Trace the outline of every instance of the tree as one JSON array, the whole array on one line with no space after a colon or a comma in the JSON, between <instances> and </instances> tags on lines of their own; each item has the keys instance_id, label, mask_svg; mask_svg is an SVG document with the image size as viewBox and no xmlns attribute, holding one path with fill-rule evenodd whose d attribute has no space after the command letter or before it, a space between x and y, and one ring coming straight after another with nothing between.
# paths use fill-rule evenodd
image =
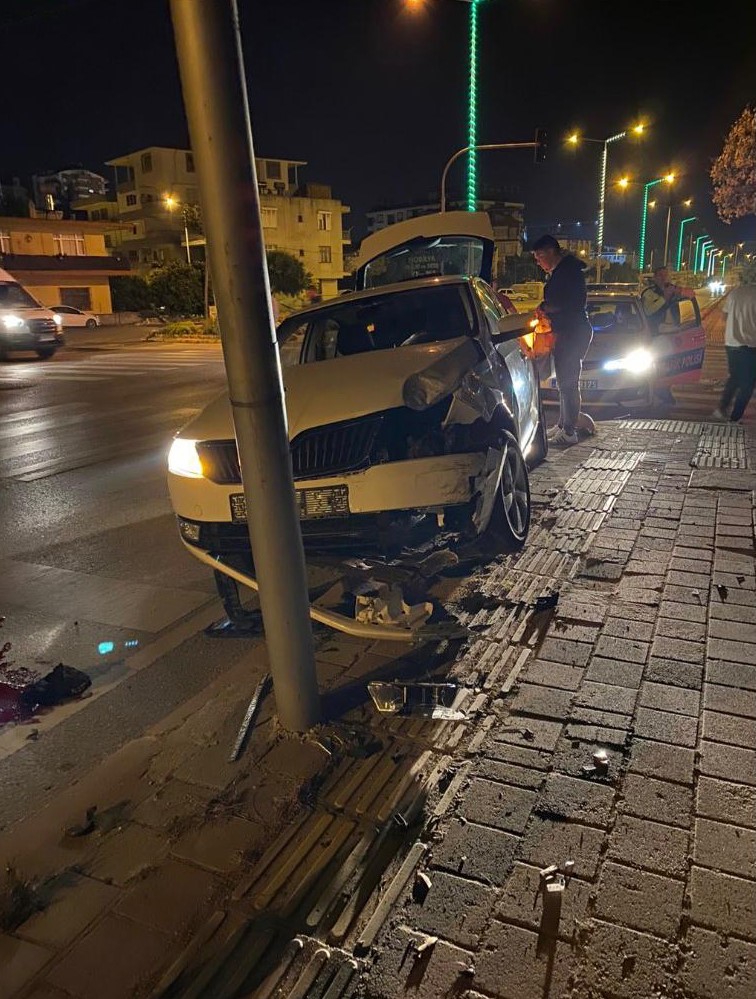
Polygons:
<instances>
[{"instance_id":1,"label":"tree","mask_svg":"<svg viewBox=\"0 0 756 999\"><path fill-rule=\"evenodd\" d=\"M164 309L171 316L187 316L202 315L204 306L204 278L202 265L172 261L148 274L148 283L152 304L156 307Z\"/></svg>"},{"instance_id":2,"label":"tree","mask_svg":"<svg viewBox=\"0 0 756 999\"><path fill-rule=\"evenodd\" d=\"M289 295L296 295L306 290L312 284L312 278L306 271L301 261L285 251L277 250L269 250L267 254L268 273L272 292Z\"/></svg>"},{"instance_id":3,"label":"tree","mask_svg":"<svg viewBox=\"0 0 756 999\"><path fill-rule=\"evenodd\" d=\"M110 286L113 312L128 311L138 312L151 306L151 293L148 285L144 278L136 275L125 275L110 277Z\"/></svg>"},{"instance_id":4,"label":"tree","mask_svg":"<svg viewBox=\"0 0 756 999\"><path fill-rule=\"evenodd\" d=\"M756 107L747 106L730 129L721 152L712 165L710 176L713 184L712 199L720 217L726 223L750 214L756 214Z\"/></svg>"}]
</instances>

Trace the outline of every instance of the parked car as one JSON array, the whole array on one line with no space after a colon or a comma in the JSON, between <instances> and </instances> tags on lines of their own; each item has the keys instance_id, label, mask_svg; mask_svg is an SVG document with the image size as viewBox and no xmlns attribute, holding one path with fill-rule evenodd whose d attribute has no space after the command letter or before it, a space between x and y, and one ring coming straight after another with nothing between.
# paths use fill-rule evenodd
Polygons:
<instances>
[{"instance_id":1,"label":"parked car","mask_svg":"<svg viewBox=\"0 0 756 999\"><path fill-rule=\"evenodd\" d=\"M671 387L700 379L704 360L705 338L698 302L694 299L684 300L669 307L658 328L650 323L644 311L640 295L622 286L605 285L605 290L588 292L587 309L594 333L593 340L584 361L580 387L583 400L591 404L619 405L639 408L672 401ZM559 398L552 370L541 383L543 397L547 400Z\"/></svg>"},{"instance_id":2,"label":"parked car","mask_svg":"<svg viewBox=\"0 0 756 999\"><path fill-rule=\"evenodd\" d=\"M294 313L278 327L293 469L305 548L314 552L400 549L420 529L440 525L474 538L492 552L517 550L526 542L530 520L528 468L544 457L548 446L535 364L521 337L529 331L530 314L505 315L489 282L494 237L485 213L452 212L402 222L364 239L357 276L358 290ZM168 486L181 537L191 552L229 558L244 572L251 569L245 500L229 402L225 392L177 433L168 458Z\"/></svg>"},{"instance_id":3,"label":"parked car","mask_svg":"<svg viewBox=\"0 0 756 999\"><path fill-rule=\"evenodd\" d=\"M61 317L63 327L81 327L94 328L100 326L100 319L96 314L66 305L57 305L51 307L53 312Z\"/></svg>"},{"instance_id":4,"label":"parked car","mask_svg":"<svg viewBox=\"0 0 756 999\"><path fill-rule=\"evenodd\" d=\"M43 305L6 271L0 269L0 359L5 359L10 353L25 352L34 352L42 359L49 359L64 342L61 330L61 318Z\"/></svg>"}]
</instances>

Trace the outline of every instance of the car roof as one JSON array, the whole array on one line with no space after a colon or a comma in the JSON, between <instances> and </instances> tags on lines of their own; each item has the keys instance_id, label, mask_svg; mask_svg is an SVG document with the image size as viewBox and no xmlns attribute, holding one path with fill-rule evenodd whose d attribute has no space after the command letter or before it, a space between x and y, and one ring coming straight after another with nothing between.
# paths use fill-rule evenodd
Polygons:
<instances>
[{"instance_id":1,"label":"car roof","mask_svg":"<svg viewBox=\"0 0 756 999\"><path fill-rule=\"evenodd\" d=\"M588 291L587 296L588 301L594 301L609 300L616 301L618 300L630 302L639 302L640 296L637 292L625 291L618 291L602 290L600 291Z\"/></svg>"},{"instance_id":2,"label":"car roof","mask_svg":"<svg viewBox=\"0 0 756 999\"><path fill-rule=\"evenodd\" d=\"M287 322L296 317L303 317L345 302L357 301L374 297L430 287L468 284L472 279L467 275L450 275L448 276L432 276L389 284L354 292L348 292L293 312L283 321Z\"/></svg>"}]
</instances>

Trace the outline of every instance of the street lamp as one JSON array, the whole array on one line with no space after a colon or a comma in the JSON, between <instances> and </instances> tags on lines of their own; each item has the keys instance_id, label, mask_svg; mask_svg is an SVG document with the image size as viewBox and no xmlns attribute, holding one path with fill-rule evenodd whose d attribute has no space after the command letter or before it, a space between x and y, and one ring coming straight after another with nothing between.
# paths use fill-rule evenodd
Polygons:
<instances>
[{"instance_id":1,"label":"street lamp","mask_svg":"<svg viewBox=\"0 0 756 999\"><path fill-rule=\"evenodd\" d=\"M667 266L668 262L669 236L671 216L672 207L671 198L668 205L666 224L665 237L664 252L662 261L664 266ZM682 203L684 207L689 207L692 203L692 199L687 199Z\"/></svg>"},{"instance_id":2,"label":"street lamp","mask_svg":"<svg viewBox=\"0 0 756 999\"><path fill-rule=\"evenodd\" d=\"M739 251L744 247L744 243L742 242L736 244L733 265L733 267L737 267Z\"/></svg>"},{"instance_id":3,"label":"street lamp","mask_svg":"<svg viewBox=\"0 0 756 999\"><path fill-rule=\"evenodd\" d=\"M599 176L599 204L596 240L597 248L597 281L600 281L601 263L601 253L603 248L605 213L606 180L608 151L609 145L626 137L628 133L626 130L603 139L596 139L580 136L577 132L570 135L567 141L573 145L577 145L579 141L598 143L602 145L602 151ZM645 125L639 124L630 129L634 134L639 135L643 133Z\"/></svg>"},{"instance_id":4,"label":"street lamp","mask_svg":"<svg viewBox=\"0 0 756 999\"><path fill-rule=\"evenodd\" d=\"M708 234L703 234L696 238L696 244L694 258L694 268L693 266L694 273L698 271L699 259L699 254L701 242L709 239Z\"/></svg>"},{"instance_id":5,"label":"street lamp","mask_svg":"<svg viewBox=\"0 0 756 999\"><path fill-rule=\"evenodd\" d=\"M166 195L164 199L167 208L171 211L177 207L181 208L184 231L186 251L187 261L188 265L192 263L191 252L189 244L188 222L187 215L186 205L179 202L176 198L171 195Z\"/></svg>"},{"instance_id":6,"label":"street lamp","mask_svg":"<svg viewBox=\"0 0 756 999\"><path fill-rule=\"evenodd\" d=\"M695 221L697 217L691 216L681 220L679 227L678 246L676 266L676 270L680 271L682 259L682 246L684 226L689 222Z\"/></svg>"},{"instance_id":7,"label":"street lamp","mask_svg":"<svg viewBox=\"0 0 756 999\"><path fill-rule=\"evenodd\" d=\"M644 268L647 218L648 204L648 193L651 188L663 182L671 184L675 181L675 176L672 172L664 176L648 182L644 185L644 189L642 211L639 244L639 269L642 274Z\"/></svg>"},{"instance_id":8,"label":"street lamp","mask_svg":"<svg viewBox=\"0 0 756 999\"><path fill-rule=\"evenodd\" d=\"M713 247L713 241L708 238L701 246L701 252L699 266L700 271L703 273L705 269L706 255Z\"/></svg>"}]
</instances>

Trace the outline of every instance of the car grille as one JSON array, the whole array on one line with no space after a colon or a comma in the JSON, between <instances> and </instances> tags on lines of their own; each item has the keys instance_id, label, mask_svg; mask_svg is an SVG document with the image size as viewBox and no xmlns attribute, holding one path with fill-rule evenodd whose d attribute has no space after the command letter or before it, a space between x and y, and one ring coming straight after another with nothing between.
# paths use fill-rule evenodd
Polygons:
<instances>
[{"instance_id":1,"label":"car grille","mask_svg":"<svg viewBox=\"0 0 756 999\"><path fill-rule=\"evenodd\" d=\"M354 471L367 467L371 462L371 454L383 421L383 415L371 415L370 417L311 429L298 435L290 444L294 479L303 479ZM241 482L241 473L236 441L209 441L198 443L197 448L205 476L216 484L237 484Z\"/></svg>"},{"instance_id":2,"label":"car grille","mask_svg":"<svg viewBox=\"0 0 756 999\"><path fill-rule=\"evenodd\" d=\"M35 318L27 320L27 324L31 332L36 335L49 334L55 334L58 327L54 320L46 318Z\"/></svg>"}]
</instances>

